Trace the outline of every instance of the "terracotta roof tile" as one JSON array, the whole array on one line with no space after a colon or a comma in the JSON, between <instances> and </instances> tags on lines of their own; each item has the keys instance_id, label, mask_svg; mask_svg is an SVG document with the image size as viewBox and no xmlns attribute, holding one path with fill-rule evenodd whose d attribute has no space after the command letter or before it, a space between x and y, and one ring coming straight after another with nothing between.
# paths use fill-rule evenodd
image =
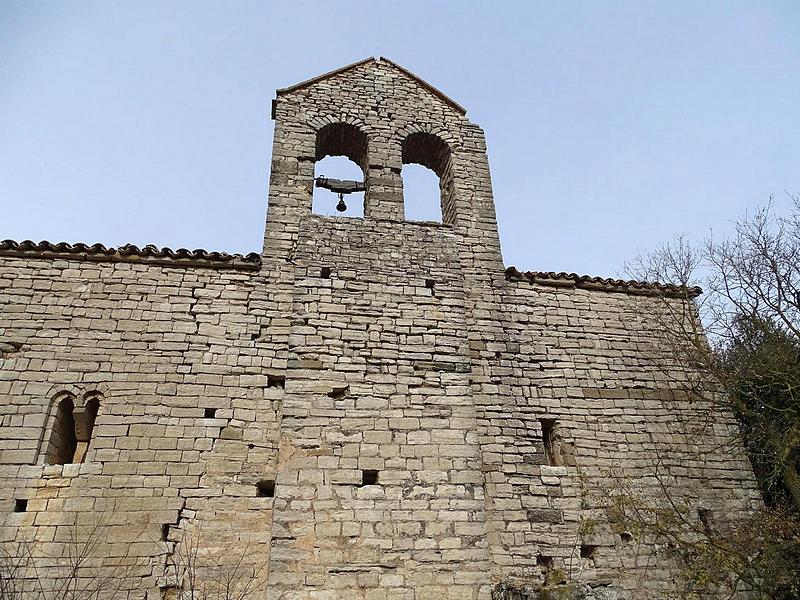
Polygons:
<instances>
[{"instance_id":1,"label":"terracotta roof tile","mask_svg":"<svg viewBox=\"0 0 800 600\"><path fill-rule=\"evenodd\" d=\"M28 240L18 242L11 240L2 240L0 244L0 256L55 258L64 258L94 261L150 263L171 266L183 266L256 270L260 268L261 260L258 253L240 254L229 254L222 252L211 252L201 249L191 250L180 248L176 250L166 247L160 248L153 245L147 245L141 248L132 244L128 244L115 248L97 244L89 245L82 243L69 244L64 242L54 243L47 241L35 242Z\"/></svg>"},{"instance_id":2,"label":"terracotta roof tile","mask_svg":"<svg viewBox=\"0 0 800 600\"><path fill-rule=\"evenodd\" d=\"M646 282L596 277L563 272L545 272L537 271L521 272L513 266L507 268L505 272L507 281L526 281L540 285L562 287L570 287L611 292L617 292L640 295L662 295L680 298L694 298L702 294L702 288L695 286L689 287L653 282Z\"/></svg>"}]
</instances>

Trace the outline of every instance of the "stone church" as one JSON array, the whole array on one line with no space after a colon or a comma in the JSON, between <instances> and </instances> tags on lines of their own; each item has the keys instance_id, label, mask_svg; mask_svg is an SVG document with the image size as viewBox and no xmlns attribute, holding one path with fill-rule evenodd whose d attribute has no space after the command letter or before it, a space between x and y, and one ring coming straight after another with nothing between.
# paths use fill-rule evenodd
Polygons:
<instances>
[{"instance_id":1,"label":"stone church","mask_svg":"<svg viewBox=\"0 0 800 600\"><path fill-rule=\"evenodd\" d=\"M550 597L601 598L680 598L679 567L653 535L631 529L613 498L618 485L659 502L666 486L705 520L734 518L759 505L759 494L746 455L727 444L735 425L726 414L710 425L698 423L685 376L660 344L657 313L662 303L686 304L700 290L503 266L484 133L454 100L386 58L371 58L277 91L272 110L275 130L263 251L250 254L25 241L0 243L0 485L2 568L24 598L65 598L68 586L114 599L265 598L272 600L478 600ZM326 182L364 191L363 218L317 215L312 210L315 163L328 156L346 156L363 170L363 182ZM406 220L401 168L410 162L428 167L440 178L442 222Z\"/></svg>"}]
</instances>

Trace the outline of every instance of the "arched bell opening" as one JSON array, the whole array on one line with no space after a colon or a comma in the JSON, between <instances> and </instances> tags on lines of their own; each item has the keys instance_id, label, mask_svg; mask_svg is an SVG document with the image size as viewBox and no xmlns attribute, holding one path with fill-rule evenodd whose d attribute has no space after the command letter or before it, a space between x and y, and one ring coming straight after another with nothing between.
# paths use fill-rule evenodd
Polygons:
<instances>
[{"instance_id":1,"label":"arched bell opening","mask_svg":"<svg viewBox=\"0 0 800 600\"><path fill-rule=\"evenodd\" d=\"M316 141L314 185L312 212L316 214L355 217L363 217L367 191L365 177L368 165L366 134L353 125L342 123L336 123L325 126L318 131Z\"/></svg>"},{"instance_id":2,"label":"arched bell opening","mask_svg":"<svg viewBox=\"0 0 800 600\"><path fill-rule=\"evenodd\" d=\"M341 188L332 182L363 181L363 172L357 164L343 156L328 156L315 163L315 182L313 194L312 212L316 214L333 216L364 217L364 191L348 191L340 195L336 190ZM345 188L348 190L355 186Z\"/></svg>"},{"instance_id":3,"label":"arched bell opening","mask_svg":"<svg viewBox=\"0 0 800 600\"><path fill-rule=\"evenodd\" d=\"M453 184L452 152L446 142L437 136L429 133L414 133L405 138L402 145L404 204L406 219L413 220L435 221L451 224L455 223L455 202ZM427 168L421 170L417 165Z\"/></svg>"},{"instance_id":4,"label":"arched bell opening","mask_svg":"<svg viewBox=\"0 0 800 600\"><path fill-rule=\"evenodd\" d=\"M433 170L418 164L404 164L401 172L404 198L405 219L411 221L417 221L442 222L440 179Z\"/></svg>"}]
</instances>

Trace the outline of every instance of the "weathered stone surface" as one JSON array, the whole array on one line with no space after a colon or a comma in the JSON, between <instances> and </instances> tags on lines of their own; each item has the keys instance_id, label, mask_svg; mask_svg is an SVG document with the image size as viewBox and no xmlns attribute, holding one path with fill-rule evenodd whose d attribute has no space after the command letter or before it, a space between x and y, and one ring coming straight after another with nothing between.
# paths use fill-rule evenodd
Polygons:
<instances>
[{"instance_id":1,"label":"weathered stone surface","mask_svg":"<svg viewBox=\"0 0 800 600\"><path fill-rule=\"evenodd\" d=\"M631 596L629 592L611 586L609 581L598 581L591 585L583 584L564 584L551 586L547 585L542 586L517 588L499 585L492 590L492 600L628 600Z\"/></svg>"},{"instance_id":2,"label":"weathered stone surface","mask_svg":"<svg viewBox=\"0 0 800 600\"><path fill-rule=\"evenodd\" d=\"M555 598L667 598L676 591L675 567L646 540L632 540L601 492L612 472L655 497L662 493L652 467L659 465L683 500L733 518L760 501L747 459L724 444L734 426L727 415L698 435L696 411L653 333L658 324L646 318L656 305L646 286L549 274L505 274L500 251L484 137L459 106L389 61L371 60L278 93L266 236L261 258L179 253L4 244L0 256L0 496L3 508L0 540L40 540L54 556L65 553L71 534L102 526L101 551L91 560L91 573L117 577L111 598L177 598L169 565L194 536L201 536L205 554L253 567L258 597L283 599L489 600L501 584ZM313 162L329 153L348 155L364 168L367 188L363 220L312 215ZM442 181L442 223L405 222L400 167L413 160L436 170ZM47 464L70 440L58 407L67 399L81 415L91 415L91 399L100 401L83 464Z\"/></svg>"}]
</instances>

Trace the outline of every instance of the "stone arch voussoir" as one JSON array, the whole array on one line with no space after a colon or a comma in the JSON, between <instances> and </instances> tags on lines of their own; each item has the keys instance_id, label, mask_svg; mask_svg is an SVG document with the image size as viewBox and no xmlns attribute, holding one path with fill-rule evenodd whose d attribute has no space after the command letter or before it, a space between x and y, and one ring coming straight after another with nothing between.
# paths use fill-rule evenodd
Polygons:
<instances>
[{"instance_id":1,"label":"stone arch voussoir","mask_svg":"<svg viewBox=\"0 0 800 600\"><path fill-rule=\"evenodd\" d=\"M449 148L451 152L455 153L462 145L459 137L453 134L447 129L441 126L428 123L413 122L398 130L398 137L401 144L412 134L429 134L437 137L443 141Z\"/></svg>"},{"instance_id":2,"label":"stone arch voussoir","mask_svg":"<svg viewBox=\"0 0 800 600\"><path fill-rule=\"evenodd\" d=\"M317 133L326 126L339 123L341 124L353 126L365 135L369 136L373 133L373 129L365 122L361 119L353 115L349 115L344 112L339 114L328 114L315 117L308 120L307 124L311 130Z\"/></svg>"}]
</instances>

